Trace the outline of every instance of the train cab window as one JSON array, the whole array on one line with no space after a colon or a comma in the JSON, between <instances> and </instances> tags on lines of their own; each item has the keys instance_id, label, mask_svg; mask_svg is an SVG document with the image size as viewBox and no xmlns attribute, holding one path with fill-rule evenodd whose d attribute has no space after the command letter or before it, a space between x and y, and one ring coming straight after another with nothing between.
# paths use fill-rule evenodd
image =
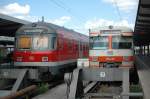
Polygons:
<instances>
[{"instance_id":1,"label":"train cab window","mask_svg":"<svg viewBox=\"0 0 150 99\"><path fill-rule=\"evenodd\" d=\"M108 49L108 43L109 45L108 41L108 37L106 36L100 36L102 37L98 36L94 36L96 37L90 37L90 48L93 49L99 49L103 50L104 49Z\"/></svg>"},{"instance_id":2,"label":"train cab window","mask_svg":"<svg viewBox=\"0 0 150 99\"><path fill-rule=\"evenodd\" d=\"M118 36L114 36L112 40L112 48L115 49L131 49L132 47L132 37L124 37Z\"/></svg>"},{"instance_id":3,"label":"train cab window","mask_svg":"<svg viewBox=\"0 0 150 99\"><path fill-rule=\"evenodd\" d=\"M56 49L56 44L57 46L56 41L56 37L51 37L50 42L51 40L50 45L51 50L52 49Z\"/></svg>"},{"instance_id":4,"label":"train cab window","mask_svg":"<svg viewBox=\"0 0 150 99\"><path fill-rule=\"evenodd\" d=\"M33 37L33 48L36 49L41 50L48 49L48 37L46 36L40 35L42 36L37 36Z\"/></svg>"},{"instance_id":5,"label":"train cab window","mask_svg":"<svg viewBox=\"0 0 150 99\"><path fill-rule=\"evenodd\" d=\"M17 47L20 49L31 49L31 37L26 36L22 36L17 38L18 40L17 39L18 43L17 41Z\"/></svg>"}]
</instances>

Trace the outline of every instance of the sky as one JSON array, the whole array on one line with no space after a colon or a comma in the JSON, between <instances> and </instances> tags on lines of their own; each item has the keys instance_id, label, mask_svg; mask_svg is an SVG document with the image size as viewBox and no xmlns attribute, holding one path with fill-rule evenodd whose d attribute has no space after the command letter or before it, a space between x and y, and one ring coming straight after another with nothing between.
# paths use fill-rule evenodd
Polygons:
<instances>
[{"instance_id":1,"label":"sky","mask_svg":"<svg viewBox=\"0 0 150 99\"><path fill-rule=\"evenodd\" d=\"M93 28L101 26L107 26L111 25L118 26L125 26L130 27L134 29L134 24L135 24L137 9L139 0L0 0L0 13L2 13L8 15L25 20L33 22L41 21L43 15L44 17L45 22L50 22L56 24L60 26L63 26L67 28L72 29L78 32L88 35L88 30L89 28Z\"/></svg>"}]
</instances>

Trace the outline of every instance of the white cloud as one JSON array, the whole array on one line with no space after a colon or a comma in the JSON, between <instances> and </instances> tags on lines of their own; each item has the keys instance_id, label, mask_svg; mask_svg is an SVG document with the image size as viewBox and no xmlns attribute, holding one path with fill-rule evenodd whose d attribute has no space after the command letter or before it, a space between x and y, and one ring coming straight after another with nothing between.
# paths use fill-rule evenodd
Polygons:
<instances>
[{"instance_id":1,"label":"white cloud","mask_svg":"<svg viewBox=\"0 0 150 99\"><path fill-rule=\"evenodd\" d=\"M127 12L132 12L130 11L136 9L138 4L138 0L103 0L103 2L108 3L110 3L114 5L115 7L115 3L116 3L119 9L119 10Z\"/></svg>"},{"instance_id":2,"label":"white cloud","mask_svg":"<svg viewBox=\"0 0 150 99\"><path fill-rule=\"evenodd\" d=\"M63 16L57 19L52 19L48 20L48 22L59 25L63 26L63 25L71 20L71 17L69 16Z\"/></svg>"},{"instance_id":3,"label":"white cloud","mask_svg":"<svg viewBox=\"0 0 150 99\"><path fill-rule=\"evenodd\" d=\"M9 4L2 7L0 7L0 13L6 14L9 15L13 15L17 14L24 15L28 15L30 11L30 6L28 4L22 5L21 5L17 3L11 3L13 4Z\"/></svg>"},{"instance_id":4,"label":"white cloud","mask_svg":"<svg viewBox=\"0 0 150 99\"><path fill-rule=\"evenodd\" d=\"M43 19L37 16L24 15L15 15L17 16L13 16L20 19L25 20L32 22L42 21L40 20Z\"/></svg>"},{"instance_id":5,"label":"white cloud","mask_svg":"<svg viewBox=\"0 0 150 99\"><path fill-rule=\"evenodd\" d=\"M102 19L95 19L91 20L88 20L85 24L85 29L94 28L103 26L107 26L111 25L116 26L122 26L131 27L133 30L134 25L129 23L127 20L117 21L108 20Z\"/></svg>"},{"instance_id":6,"label":"white cloud","mask_svg":"<svg viewBox=\"0 0 150 99\"><path fill-rule=\"evenodd\" d=\"M49 22L57 25L63 26L72 19L71 18L70 16L62 16L62 17L55 19L49 19L45 18L44 20L45 22ZM18 16L13 16L20 19L27 20L33 22L41 21L42 19L42 17L35 16L25 15L16 15Z\"/></svg>"}]
</instances>

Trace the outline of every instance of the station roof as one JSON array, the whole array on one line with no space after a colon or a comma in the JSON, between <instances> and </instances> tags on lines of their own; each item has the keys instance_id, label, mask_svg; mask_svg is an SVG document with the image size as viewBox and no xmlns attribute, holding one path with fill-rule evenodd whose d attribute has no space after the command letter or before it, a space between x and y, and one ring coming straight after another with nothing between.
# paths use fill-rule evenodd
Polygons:
<instances>
[{"instance_id":1,"label":"station roof","mask_svg":"<svg viewBox=\"0 0 150 99\"><path fill-rule=\"evenodd\" d=\"M16 30L21 26L25 24L31 23L30 22L19 19L6 15L0 13L0 36L9 36L14 37L15 35Z\"/></svg>"},{"instance_id":2,"label":"station roof","mask_svg":"<svg viewBox=\"0 0 150 99\"><path fill-rule=\"evenodd\" d=\"M146 45L150 43L150 32L149 34L150 30L150 0L139 0L138 10L137 13L135 25L134 32L134 41L135 45L139 46L142 45Z\"/></svg>"}]
</instances>

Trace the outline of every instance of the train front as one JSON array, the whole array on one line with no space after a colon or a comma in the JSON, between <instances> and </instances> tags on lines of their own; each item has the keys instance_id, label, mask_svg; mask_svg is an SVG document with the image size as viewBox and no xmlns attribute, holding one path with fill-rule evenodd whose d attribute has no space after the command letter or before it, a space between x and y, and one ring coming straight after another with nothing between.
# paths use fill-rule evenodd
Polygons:
<instances>
[{"instance_id":1,"label":"train front","mask_svg":"<svg viewBox=\"0 0 150 99\"><path fill-rule=\"evenodd\" d=\"M14 55L13 53L14 59L14 65L16 66L20 66L25 67L23 66L34 67L40 67L55 66L55 63L57 59L56 42L56 31L54 31L54 29L48 27L46 24L42 23L33 23L31 24L25 25L20 28L16 33L16 41Z\"/></svg>"},{"instance_id":2,"label":"train front","mask_svg":"<svg viewBox=\"0 0 150 99\"><path fill-rule=\"evenodd\" d=\"M89 54L90 66L93 67L102 67L115 68L113 67L120 68L132 68L133 66L133 60L134 62L133 53L133 45L132 30L128 28L124 27L103 27L105 28L101 28L90 30L90 50Z\"/></svg>"}]
</instances>

